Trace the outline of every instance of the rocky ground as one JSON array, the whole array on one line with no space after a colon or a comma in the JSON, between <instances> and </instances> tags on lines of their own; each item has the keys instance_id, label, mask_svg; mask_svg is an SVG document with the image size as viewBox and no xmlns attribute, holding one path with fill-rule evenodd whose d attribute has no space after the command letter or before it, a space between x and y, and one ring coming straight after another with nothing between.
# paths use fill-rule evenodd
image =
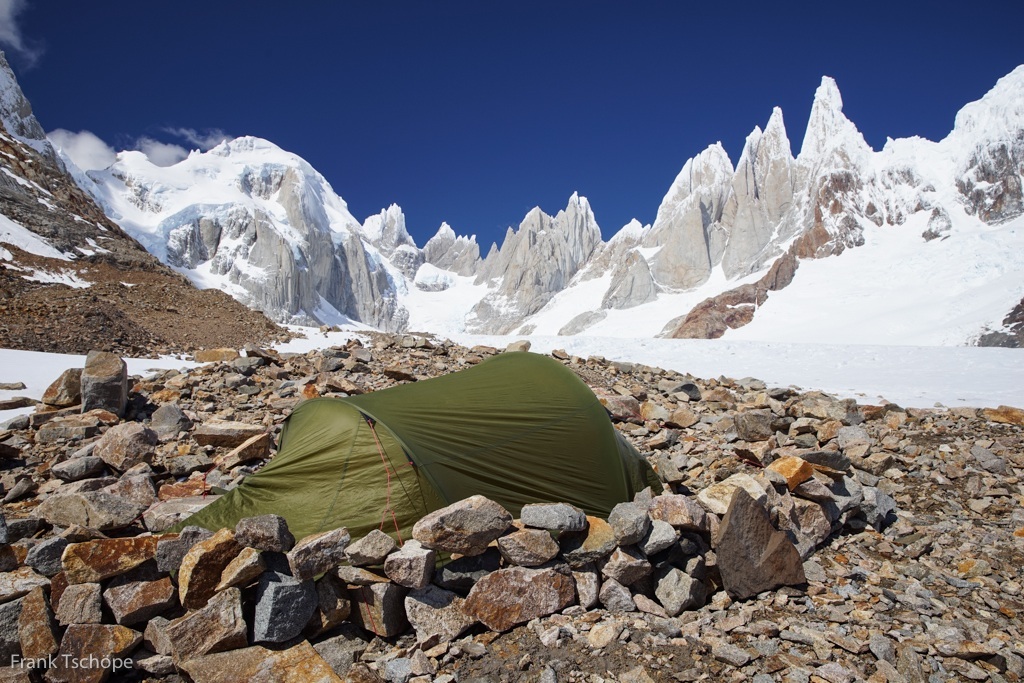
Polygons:
<instances>
[{"instance_id":1,"label":"rocky ground","mask_svg":"<svg viewBox=\"0 0 1024 683\"><path fill-rule=\"evenodd\" d=\"M662 570L682 564L707 593L681 612L644 577L624 592L603 594L590 607L576 604L507 628L490 629L479 623L446 643L420 639L414 631L383 637L345 624L311 639L318 653L326 640L345 643L345 662L323 655L346 681L681 681L702 680L871 681L1020 680L1024 673L1024 645L1019 616L1024 608L1024 413L1018 410L926 409L859 405L818 394L767 387L756 379L699 379L649 367L555 354L600 394L619 429L648 457L666 484L663 494L699 503L707 512L707 528L693 531L669 518L679 544L697 548L682 561L651 552L648 559ZM133 378L124 417L78 405L70 379L47 394L51 405L0 430L3 500L9 540L0 559L0 642L7 656L33 642L27 617L49 589L51 602L67 582L68 561L54 561L53 550L107 536L127 539L162 528L211 486L230 487L272 453L270 440L295 404L312 396L365 392L459 370L498 351L375 334L364 343L294 357L251 349L188 372ZM806 581L741 597L730 585L724 527L730 527L715 486L735 486L745 475L758 482L775 526L787 531L802 556L795 567ZM151 428L158 436L139 460L102 442L119 425ZM316 659L306 642L259 656L274 661L267 680L306 680L288 662ZM189 676L158 655L149 669L114 674L121 679L173 679ZM225 422L241 422L246 446L210 437ZM161 649L148 630L140 631L125 655ZM189 615L172 599L163 615L174 620ZM76 626L48 631L69 643ZM29 680L24 669L8 669L10 680ZM242 651L234 650L237 671L247 671ZM112 624L109 599L98 620ZM83 618L62 607L67 624ZM51 672L49 680L85 680ZM612 587L607 563L601 581ZM659 518L648 500L647 519ZM107 593L119 583L102 579Z\"/></svg>"}]
</instances>

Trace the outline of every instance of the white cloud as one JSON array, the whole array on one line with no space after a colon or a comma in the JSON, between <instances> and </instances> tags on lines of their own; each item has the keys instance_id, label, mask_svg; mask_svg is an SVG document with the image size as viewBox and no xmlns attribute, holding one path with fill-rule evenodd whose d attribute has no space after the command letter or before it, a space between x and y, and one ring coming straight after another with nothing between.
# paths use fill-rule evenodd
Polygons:
<instances>
[{"instance_id":1,"label":"white cloud","mask_svg":"<svg viewBox=\"0 0 1024 683\"><path fill-rule=\"evenodd\" d=\"M232 136L219 129L209 129L202 131L198 131L192 128L164 128L165 132L169 133L186 141L198 147L200 150L205 152L226 140L234 139Z\"/></svg>"},{"instance_id":2,"label":"white cloud","mask_svg":"<svg viewBox=\"0 0 1024 683\"><path fill-rule=\"evenodd\" d=\"M0 44L16 52L25 59L30 67L42 56L42 49L26 40L17 23L17 17L27 6L27 0L0 0Z\"/></svg>"},{"instance_id":3,"label":"white cloud","mask_svg":"<svg viewBox=\"0 0 1024 683\"><path fill-rule=\"evenodd\" d=\"M144 136L135 141L135 147L144 153L154 165L161 166L171 166L185 159L188 155L188 151L183 147L179 145L161 142L149 137Z\"/></svg>"},{"instance_id":4,"label":"white cloud","mask_svg":"<svg viewBox=\"0 0 1024 683\"><path fill-rule=\"evenodd\" d=\"M105 169L115 161L116 154L113 148L108 145L96 135L88 131L81 131L77 133L63 129L57 129L48 133L47 137L54 146L62 150L71 160L74 164L84 171Z\"/></svg>"}]
</instances>

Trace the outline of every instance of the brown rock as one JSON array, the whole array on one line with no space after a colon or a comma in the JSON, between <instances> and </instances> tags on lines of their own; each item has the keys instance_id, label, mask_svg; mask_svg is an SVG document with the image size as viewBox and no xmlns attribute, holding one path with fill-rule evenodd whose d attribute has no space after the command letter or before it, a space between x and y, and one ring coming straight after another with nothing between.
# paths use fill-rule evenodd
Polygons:
<instances>
[{"instance_id":1,"label":"brown rock","mask_svg":"<svg viewBox=\"0 0 1024 683\"><path fill-rule=\"evenodd\" d=\"M772 525L767 510L742 488L737 488L719 530L716 549L717 562L726 592L735 600L745 599L780 586L804 584L806 580L799 552L784 532L776 530Z\"/></svg>"},{"instance_id":2,"label":"brown rock","mask_svg":"<svg viewBox=\"0 0 1024 683\"><path fill-rule=\"evenodd\" d=\"M579 569L591 562L595 562L611 554L617 546L616 536L614 530L608 522L597 517L587 516L588 528L582 532L564 532L558 537L563 557L573 569Z\"/></svg>"},{"instance_id":3,"label":"brown rock","mask_svg":"<svg viewBox=\"0 0 1024 683\"><path fill-rule=\"evenodd\" d=\"M47 672L46 679L49 683L100 683L108 678L114 669L114 664L123 663L125 658L142 640L141 633L123 626L88 624L69 626L63 637L58 655L55 658L55 666ZM93 664L95 661L95 666L87 666L83 663Z\"/></svg>"},{"instance_id":4,"label":"brown rock","mask_svg":"<svg viewBox=\"0 0 1024 683\"><path fill-rule=\"evenodd\" d=\"M161 501L179 498L202 496L210 491L212 487L208 483L205 476L201 473L195 473L184 481L165 484L161 486L157 496Z\"/></svg>"},{"instance_id":5,"label":"brown rock","mask_svg":"<svg viewBox=\"0 0 1024 683\"><path fill-rule=\"evenodd\" d=\"M980 411L979 415L982 419L994 422L1024 426L1024 411L1023 409L1002 405L996 408L985 408Z\"/></svg>"},{"instance_id":6,"label":"brown rock","mask_svg":"<svg viewBox=\"0 0 1024 683\"><path fill-rule=\"evenodd\" d=\"M137 422L127 422L110 427L96 444L93 454L115 469L122 472L140 463L152 464L155 450L159 442L158 435L152 430Z\"/></svg>"},{"instance_id":7,"label":"brown rock","mask_svg":"<svg viewBox=\"0 0 1024 683\"><path fill-rule=\"evenodd\" d=\"M138 581L108 588L103 594L104 599L119 625L130 625L145 621L161 614L177 604L176 590L169 576L155 581Z\"/></svg>"},{"instance_id":8,"label":"brown rock","mask_svg":"<svg viewBox=\"0 0 1024 683\"><path fill-rule=\"evenodd\" d=\"M498 548L505 560L511 564L529 567L541 565L557 556L560 549L548 531L536 529L525 529L500 537L497 541Z\"/></svg>"},{"instance_id":9,"label":"brown rock","mask_svg":"<svg viewBox=\"0 0 1024 683\"><path fill-rule=\"evenodd\" d=\"M351 615L352 604L349 593L344 583L336 576L332 574L325 574L315 585L317 596L317 607L306 629L307 635L314 636L325 632L339 625Z\"/></svg>"},{"instance_id":10,"label":"brown rock","mask_svg":"<svg viewBox=\"0 0 1024 683\"><path fill-rule=\"evenodd\" d=\"M123 574L155 556L157 544L161 537L150 536L143 537L112 539L101 539L71 544L64 551L62 557L62 568L68 583L73 584L100 581Z\"/></svg>"},{"instance_id":11,"label":"brown rock","mask_svg":"<svg viewBox=\"0 0 1024 683\"><path fill-rule=\"evenodd\" d=\"M799 485L813 476L814 469L812 465L801 458L794 456L784 456L772 462L767 468L778 473L784 477L786 481L788 489L792 491Z\"/></svg>"},{"instance_id":12,"label":"brown rock","mask_svg":"<svg viewBox=\"0 0 1024 683\"><path fill-rule=\"evenodd\" d=\"M247 627L243 616L240 590L236 588L229 588L215 595L202 609L191 612L171 622L166 629L166 636L170 641L173 655L176 662L180 663L203 655L247 646Z\"/></svg>"},{"instance_id":13,"label":"brown rock","mask_svg":"<svg viewBox=\"0 0 1024 683\"><path fill-rule=\"evenodd\" d=\"M42 402L47 405L61 408L79 405L81 401L81 382L82 368L69 368L62 373L60 377L51 384L45 391L42 397Z\"/></svg>"},{"instance_id":14,"label":"brown rock","mask_svg":"<svg viewBox=\"0 0 1024 683\"><path fill-rule=\"evenodd\" d=\"M195 683L341 683L341 679L307 640L288 649L279 651L269 650L261 646L254 646L232 651L199 656L181 663L181 667Z\"/></svg>"},{"instance_id":15,"label":"brown rock","mask_svg":"<svg viewBox=\"0 0 1024 683\"><path fill-rule=\"evenodd\" d=\"M241 357L237 350L229 348L216 348L214 349L204 349L196 350L193 355L195 362L200 363L229 362Z\"/></svg>"},{"instance_id":16,"label":"brown rock","mask_svg":"<svg viewBox=\"0 0 1024 683\"><path fill-rule=\"evenodd\" d=\"M101 531L107 531L124 528L137 521L146 508L131 499L104 491L87 491L80 493L74 492L50 496L32 511L33 516L44 519L54 525L65 527L76 525Z\"/></svg>"},{"instance_id":17,"label":"brown rock","mask_svg":"<svg viewBox=\"0 0 1024 683\"><path fill-rule=\"evenodd\" d=\"M225 470L229 470L241 464L255 460L270 458L272 440L270 434L262 433L250 437L227 454L214 459L217 465Z\"/></svg>"},{"instance_id":18,"label":"brown rock","mask_svg":"<svg viewBox=\"0 0 1024 683\"><path fill-rule=\"evenodd\" d=\"M607 391L595 391L599 401L609 413L613 421L620 422L629 422L637 424L643 424L643 418L639 401L631 396L623 396Z\"/></svg>"},{"instance_id":19,"label":"brown rock","mask_svg":"<svg viewBox=\"0 0 1024 683\"><path fill-rule=\"evenodd\" d=\"M494 572L484 577L474 585L463 606L466 613L476 618L491 630L504 632L518 624L555 613L571 605L575 598L575 587L572 577L552 569L537 570L520 567L513 567Z\"/></svg>"},{"instance_id":20,"label":"brown rock","mask_svg":"<svg viewBox=\"0 0 1024 683\"><path fill-rule=\"evenodd\" d=\"M673 411L669 417L665 422L666 426L680 428L687 428L692 426L700 421L700 417L693 411L685 407L680 407Z\"/></svg>"},{"instance_id":21,"label":"brown rock","mask_svg":"<svg viewBox=\"0 0 1024 683\"><path fill-rule=\"evenodd\" d=\"M260 550L250 547L244 547L235 558L231 560L222 572L221 579L215 590L220 591L232 586L243 588L261 575L266 567Z\"/></svg>"},{"instance_id":22,"label":"brown rock","mask_svg":"<svg viewBox=\"0 0 1024 683\"><path fill-rule=\"evenodd\" d=\"M178 581L181 604L188 610L202 608L213 597L225 568L240 552L242 547L235 539L233 530L221 529L211 537L194 545L186 554L179 569Z\"/></svg>"},{"instance_id":23,"label":"brown rock","mask_svg":"<svg viewBox=\"0 0 1024 683\"><path fill-rule=\"evenodd\" d=\"M23 566L11 572L0 573L0 603L5 603L14 600L27 594L36 588L49 585L50 581L47 577L37 573L30 567Z\"/></svg>"},{"instance_id":24,"label":"brown rock","mask_svg":"<svg viewBox=\"0 0 1024 683\"><path fill-rule=\"evenodd\" d=\"M252 425L240 422L211 420L197 427L193 433L193 437L198 444L202 446L210 445L214 446L234 448L241 445L253 437L266 433L265 427L258 425Z\"/></svg>"},{"instance_id":25,"label":"brown rock","mask_svg":"<svg viewBox=\"0 0 1024 683\"><path fill-rule=\"evenodd\" d=\"M26 660L47 658L58 651L60 638L58 626L42 587L37 587L28 593L22 601L22 607L18 622L18 631L22 655Z\"/></svg>"},{"instance_id":26,"label":"brown rock","mask_svg":"<svg viewBox=\"0 0 1024 683\"><path fill-rule=\"evenodd\" d=\"M512 516L500 505L482 496L476 495L435 511L420 519L413 527L413 537L425 547L445 552L452 552L467 555L477 555L483 553L490 542L498 538L511 526Z\"/></svg>"},{"instance_id":27,"label":"brown rock","mask_svg":"<svg viewBox=\"0 0 1024 683\"><path fill-rule=\"evenodd\" d=\"M691 498L678 494L656 496L653 500L648 512L651 519L664 521L678 529L706 533L710 530L707 514L700 504Z\"/></svg>"}]
</instances>

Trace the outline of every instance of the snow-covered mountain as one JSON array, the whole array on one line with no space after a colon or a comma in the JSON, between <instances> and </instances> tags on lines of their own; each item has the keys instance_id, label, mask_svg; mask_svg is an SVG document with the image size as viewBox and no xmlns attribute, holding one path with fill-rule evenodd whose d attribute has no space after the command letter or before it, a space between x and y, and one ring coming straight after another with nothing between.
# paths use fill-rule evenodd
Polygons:
<instances>
[{"instance_id":1,"label":"snow-covered mountain","mask_svg":"<svg viewBox=\"0 0 1024 683\"><path fill-rule=\"evenodd\" d=\"M282 322L336 323L348 319L385 329L454 332L629 336L810 338L841 341L854 337L884 343L956 344L978 342L1020 346L1024 337L1024 65L1002 79L982 99L963 107L949 136L938 142L917 138L892 140L875 152L844 113L838 85L826 76L817 90L799 152L794 158L781 109L750 133L735 165L719 143L684 163L649 227L633 221L605 242L587 199L574 194L554 217L536 207L483 258L475 238L459 236L446 224L420 249L410 237L402 210L394 205L360 223L321 175L299 157L258 138L238 138L169 167L156 167L138 152L123 152L108 170L76 175L116 222L157 256L201 286L219 287Z\"/></svg>"}]
</instances>

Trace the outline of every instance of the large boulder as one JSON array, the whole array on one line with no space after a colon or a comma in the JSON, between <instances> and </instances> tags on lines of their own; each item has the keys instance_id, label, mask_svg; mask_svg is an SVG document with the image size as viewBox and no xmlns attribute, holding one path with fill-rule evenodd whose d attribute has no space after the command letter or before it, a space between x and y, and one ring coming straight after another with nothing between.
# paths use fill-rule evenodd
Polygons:
<instances>
[{"instance_id":1,"label":"large boulder","mask_svg":"<svg viewBox=\"0 0 1024 683\"><path fill-rule=\"evenodd\" d=\"M431 513L420 519L413 527L413 537L425 547L444 552L452 552L467 555L478 555L485 551L489 543L505 533L512 523L512 516L500 505L478 494Z\"/></svg>"},{"instance_id":2,"label":"large boulder","mask_svg":"<svg viewBox=\"0 0 1024 683\"><path fill-rule=\"evenodd\" d=\"M128 387L127 364L114 353L98 351L90 351L87 356L84 368L81 374L81 389L82 411L87 412L97 408L109 411L122 417L127 403Z\"/></svg>"}]
</instances>

